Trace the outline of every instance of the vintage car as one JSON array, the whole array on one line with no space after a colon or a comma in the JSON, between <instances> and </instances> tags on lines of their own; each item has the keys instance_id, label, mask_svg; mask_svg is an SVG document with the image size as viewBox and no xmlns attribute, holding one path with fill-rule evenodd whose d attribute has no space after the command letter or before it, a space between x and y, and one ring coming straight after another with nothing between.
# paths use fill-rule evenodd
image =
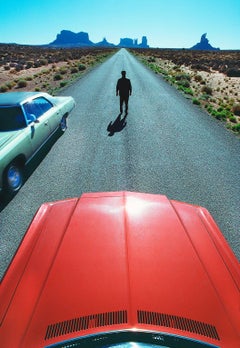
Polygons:
<instances>
[{"instance_id":1,"label":"vintage car","mask_svg":"<svg viewBox=\"0 0 240 348\"><path fill-rule=\"evenodd\" d=\"M18 191L21 187L23 183L23 171L24 167L47 141L57 129L65 132L67 125L67 117L74 107L76 103L72 97L60 96L54 97L46 93L36 92L10 92L0 94L0 191L4 189L10 193Z\"/></svg>"},{"instance_id":2,"label":"vintage car","mask_svg":"<svg viewBox=\"0 0 240 348\"><path fill-rule=\"evenodd\" d=\"M0 340L2 348L23 347L118 347L131 348L182 347L186 348L207 347L240 348L240 270L239 263L210 214L205 208L171 200L167 196L129 192L123 192L88 193L76 198L43 204L37 212L10 265L3 278L0 288Z\"/></svg>"}]
</instances>

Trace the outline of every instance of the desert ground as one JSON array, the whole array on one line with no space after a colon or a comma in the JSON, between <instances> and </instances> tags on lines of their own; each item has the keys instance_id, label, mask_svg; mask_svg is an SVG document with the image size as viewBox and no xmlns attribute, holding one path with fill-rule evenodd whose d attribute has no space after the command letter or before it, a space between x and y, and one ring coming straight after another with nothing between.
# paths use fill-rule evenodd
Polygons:
<instances>
[{"instance_id":1,"label":"desert ground","mask_svg":"<svg viewBox=\"0 0 240 348\"><path fill-rule=\"evenodd\" d=\"M63 49L56 49L44 47L13 45L6 45L2 44L0 47L0 93L15 91L44 91L56 95L60 90L76 80L87 71L96 65L103 62L108 56L115 52L115 50L98 48L90 49L79 49L75 48Z\"/></svg>"},{"instance_id":2,"label":"desert ground","mask_svg":"<svg viewBox=\"0 0 240 348\"><path fill-rule=\"evenodd\" d=\"M201 107L214 117L225 123L226 127L238 135L240 134L240 51L201 51L162 49L129 49L133 54L157 74L162 76L188 98L191 98L196 107ZM0 93L12 91L45 91L55 95L61 90L79 78L93 67L101 63L111 55L116 52L117 48L68 48L56 49L45 47L0 44Z\"/></svg>"},{"instance_id":3,"label":"desert ground","mask_svg":"<svg viewBox=\"0 0 240 348\"><path fill-rule=\"evenodd\" d=\"M168 82L174 86L188 98L192 99L193 104L205 109L212 116L225 123L227 128L239 135L240 133L240 51L202 51L163 49L143 49L141 50L131 50L139 59L156 73L164 77Z\"/></svg>"}]
</instances>

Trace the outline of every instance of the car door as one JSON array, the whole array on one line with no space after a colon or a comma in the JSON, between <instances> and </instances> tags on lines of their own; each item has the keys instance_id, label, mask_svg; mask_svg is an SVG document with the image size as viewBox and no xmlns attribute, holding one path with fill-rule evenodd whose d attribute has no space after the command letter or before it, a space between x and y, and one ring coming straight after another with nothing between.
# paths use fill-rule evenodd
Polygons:
<instances>
[{"instance_id":1,"label":"car door","mask_svg":"<svg viewBox=\"0 0 240 348\"><path fill-rule=\"evenodd\" d=\"M53 107L54 106L43 97L38 97L24 104L23 107L27 119L29 131L29 135L32 147L33 152L37 151L48 139L51 133L51 129L49 121L49 112L50 114Z\"/></svg>"}]
</instances>

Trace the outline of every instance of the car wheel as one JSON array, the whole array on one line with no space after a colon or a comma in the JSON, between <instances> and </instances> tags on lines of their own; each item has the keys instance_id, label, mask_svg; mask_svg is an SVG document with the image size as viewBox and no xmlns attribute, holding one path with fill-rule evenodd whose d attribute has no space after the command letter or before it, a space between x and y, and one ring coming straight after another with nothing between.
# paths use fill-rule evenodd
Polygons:
<instances>
[{"instance_id":1,"label":"car wheel","mask_svg":"<svg viewBox=\"0 0 240 348\"><path fill-rule=\"evenodd\" d=\"M60 128L62 132L65 132L67 128L67 115L64 115L61 120L60 127Z\"/></svg>"},{"instance_id":2,"label":"car wheel","mask_svg":"<svg viewBox=\"0 0 240 348\"><path fill-rule=\"evenodd\" d=\"M18 191L21 187L23 183L23 172L21 167L16 163L12 162L6 169L5 174L5 183L6 191L11 194L12 192L12 194Z\"/></svg>"}]
</instances>

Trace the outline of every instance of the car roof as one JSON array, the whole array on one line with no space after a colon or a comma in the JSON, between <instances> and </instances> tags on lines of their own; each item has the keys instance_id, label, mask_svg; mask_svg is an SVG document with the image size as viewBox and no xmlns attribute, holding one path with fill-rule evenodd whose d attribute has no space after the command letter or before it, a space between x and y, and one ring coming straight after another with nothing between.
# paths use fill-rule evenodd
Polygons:
<instances>
[{"instance_id":1,"label":"car roof","mask_svg":"<svg viewBox=\"0 0 240 348\"><path fill-rule=\"evenodd\" d=\"M38 95L42 95L42 93L40 92L33 92L24 91L20 92L13 92L1 93L0 96L0 106L13 106L20 105L21 103L29 98L30 98L34 97Z\"/></svg>"},{"instance_id":2,"label":"car roof","mask_svg":"<svg viewBox=\"0 0 240 348\"><path fill-rule=\"evenodd\" d=\"M41 347L72 338L102 332L120 330L146 330L166 332L200 340L224 347L237 347L240 341L239 289L240 285L239 264L210 214L205 208L170 200L166 196L128 192L118 192L87 193L78 198L43 204L33 220L10 266L3 279L0 290L0 321L2 325L0 329L0 341L9 343L9 347L16 346Z\"/></svg>"}]
</instances>

